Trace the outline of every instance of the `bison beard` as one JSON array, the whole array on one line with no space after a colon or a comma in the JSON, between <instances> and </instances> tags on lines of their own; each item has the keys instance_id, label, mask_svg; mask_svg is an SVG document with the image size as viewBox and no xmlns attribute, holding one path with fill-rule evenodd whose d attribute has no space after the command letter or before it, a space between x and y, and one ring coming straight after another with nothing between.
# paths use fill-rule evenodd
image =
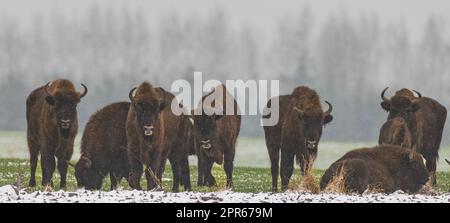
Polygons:
<instances>
[{"instance_id":1,"label":"bison beard","mask_svg":"<svg viewBox=\"0 0 450 223\"><path fill-rule=\"evenodd\" d=\"M413 193L417 192L428 180L428 172L422 160L422 156L413 150L391 145L383 145L378 147L357 149L349 152L330 166L325 172L321 180L320 185L321 190L325 190L329 189L347 193L362 193L368 189L375 189L387 193L391 193L397 190L402 190L406 192Z\"/></svg>"},{"instance_id":2,"label":"bison beard","mask_svg":"<svg viewBox=\"0 0 450 223\"><path fill-rule=\"evenodd\" d=\"M237 138L240 130L241 118L237 103L231 95L227 91L224 85L219 85L211 92L202 98L197 109L201 109L200 115L196 115L195 109L193 112L194 137L195 149L198 159L198 186L212 186L216 184L215 179L211 172L214 162L220 164L224 163L224 170L226 174L228 188L233 188L233 182L232 178L233 168L233 163L235 154ZM217 109L225 113L227 110L227 105L234 105L233 114L219 115L213 114ZM214 98L215 100L210 104L204 103Z\"/></svg>"},{"instance_id":3,"label":"bison beard","mask_svg":"<svg viewBox=\"0 0 450 223\"><path fill-rule=\"evenodd\" d=\"M47 84L32 91L27 99L26 106L27 130L27 138L30 155L30 177L29 186L36 186L35 175L39 153L41 154L42 184L44 186L52 184L52 176L56 165L55 156L57 159L57 167L61 177L60 186L63 189L66 185L66 179L68 163L72 155L74 139L78 130L77 112L76 107L82 97L86 95L88 90L86 86L82 84L84 91L83 93L76 92L74 86L69 80L59 79Z\"/></svg>"},{"instance_id":4,"label":"bison beard","mask_svg":"<svg viewBox=\"0 0 450 223\"><path fill-rule=\"evenodd\" d=\"M399 117L390 120L388 120L385 122L380 130L379 141L379 145L398 145L405 148L412 148L411 142L412 140L411 134L403 118Z\"/></svg>"},{"instance_id":5,"label":"bison beard","mask_svg":"<svg viewBox=\"0 0 450 223\"><path fill-rule=\"evenodd\" d=\"M142 189L140 185L140 179L143 173L143 166L146 165L145 174L147 181L147 189L150 190L162 185L160 185L161 180L167 158L168 158L172 166L173 176L173 191L177 193L181 179L186 191L191 189L189 172L188 155L188 148L183 146L180 138L179 138L183 117L174 115L171 111L171 107L166 105L174 100L174 96L161 88L154 88L151 84L144 82L138 87L131 90L129 94L131 105L127 115L126 128L128 154L131 170L129 181L130 186L135 189Z\"/></svg>"},{"instance_id":6,"label":"bison beard","mask_svg":"<svg viewBox=\"0 0 450 223\"><path fill-rule=\"evenodd\" d=\"M271 163L272 185L272 192L278 192L278 181L280 154L281 150L281 165L280 172L282 180L282 191L286 190L293 172L294 166L294 158L296 158L300 166L303 175L307 174L316 158L318 146L321 136L323 126L332 121L333 117L331 114L332 110L332 105L328 102L329 109L324 113L322 109L319 96L315 91L307 87L302 86L296 88L291 95L283 95L278 97L279 103L279 121L277 125L273 126L264 126L265 140ZM266 106L267 108L271 106L271 101L275 99L273 97Z\"/></svg>"},{"instance_id":7,"label":"bison beard","mask_svg":"<svg viewBox=\"0 0 450 223\"><path fill-rule=\"evenodd\" d=\"M418 91L413 91L417 94L417 98L413 92L407 89L402 89L396 92L395 95L390 98L385 97L385 93L388 88L385 88L381 94L382 101L381 103L381 107L388 112L388 120L400 117L404 119L411 134L411 147L422 155L426 160L426 165L428 170L432 176L432 181L433 185L436 184L436 179L435 174L436 168L436 164L444 127L446 122L447 110L445 107L435 100L427 97L423 97Z\"/></svg>"},{"instance_id":8,"label":"bison beard","mask_svg":"<svg viewBox=\"0 0 450 223\"><path fill-rule=\"evenodd\" d=\"M106 106L92 115L86 125L84 133L81 142L81 156L75 167L75 174L79 188L83 186L87 189L101 189L102 183L105 176L109 173L111 184L111 190L116 188L118 182L123 178L127 179L129 175L129 165L126 147L127 146L125 124L130 104L129 102L118 102Z\"/></svg>"}]
</instances>

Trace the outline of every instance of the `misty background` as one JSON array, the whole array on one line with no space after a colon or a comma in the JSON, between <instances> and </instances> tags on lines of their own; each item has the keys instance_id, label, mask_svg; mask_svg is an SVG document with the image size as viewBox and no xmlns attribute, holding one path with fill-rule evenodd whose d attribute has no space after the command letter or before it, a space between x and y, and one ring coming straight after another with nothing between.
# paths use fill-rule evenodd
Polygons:
<instances>
[{"instance_id":1,"label":"misty background","mask_svg":"<svg viewBox=\"0 0 450 223\"><path fill-rule=\"evenodd\" d=\"M172 82L178 79L193 81L193 71L203 72L203 80L252 79L280 80L280 94L290 93L296 86L305 85L317 90L322 99L332 102L334 119L324 130L323 139L327 141L377 141L379 129L388 115L380 107L380 92L389 85L388 97L403 87L417 90L424 96L434 98L450 109L450 22L448 1L357 1L353 0L341 1L257 1L253 0L237 1L84 1L24 1L6 1L0 0L0 130L22 131L26 130L25 109L26 96L34 89L56 78L70 78L80 91L80 83L85 83L89 89L88 95L84 97L78 107L78 111L81 129L92 113L111 102L128 100L128 90L145 80L169 90ZM243 117L241 136L263 136L258 117ZM443 138L445 145L450 142L448 123Z\"/></svg>"}]
</instances>

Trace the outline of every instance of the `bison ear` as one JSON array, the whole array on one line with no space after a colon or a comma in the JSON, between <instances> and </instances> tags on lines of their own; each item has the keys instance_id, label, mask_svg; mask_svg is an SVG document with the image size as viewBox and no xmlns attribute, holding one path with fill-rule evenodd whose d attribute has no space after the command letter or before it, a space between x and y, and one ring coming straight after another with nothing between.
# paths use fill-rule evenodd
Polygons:
<instances>
[{"instance_id":1,"label":"bison ear","mask_svg":"<svg viewBox=\"0 0 450 223\"><path fill-rule=\"evenodd\" d=\"M324 118L324 125L328 124L329 123L333 120L333 116L331 115L326 115Z\"/></svg>"},{"instance_id":2,"label":"bison ear","mask_svg":"<svg viewBox=\"0 0 450 223\"><path fill-rule=\"evenodd\" d=\"M45 97L45 99L49 105L53 105L51 106L55 105L55 101L53 97L53 96L48 95L48 96Z\"/></svg>"},{"instance_id":3,"label":"bison ear","mask_svg":"<svg viewBox=\"0 0 450 223\"><path fill-rule=\"evenodd\" d=\"M383 109L388 112L390 111L390 103L383 101L384 102L380 102L382 103L380 104Z\"/></svg>"},{"instance_id":4,"label":"bison ear","mask_svg":"<svg viewBox=\"0 0 450 223\"><path fill-rule=\"evenodd\" d=\"M420 105L416 102L412 102L414 103L411 103L410 110L410 112L416 112L420 109Z\"/></svg>"}]
</instances>

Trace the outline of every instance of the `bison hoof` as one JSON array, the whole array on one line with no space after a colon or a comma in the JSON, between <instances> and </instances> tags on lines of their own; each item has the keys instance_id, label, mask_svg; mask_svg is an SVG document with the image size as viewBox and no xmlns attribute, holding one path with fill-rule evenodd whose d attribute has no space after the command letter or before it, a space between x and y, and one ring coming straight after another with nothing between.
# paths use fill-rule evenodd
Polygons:
<instances>
[{"instance_id":1,"label":"bison hoof","mask_svg":"<svg viewBox=\"0 0 450 223\"><path fill-rule=\"evenodd\" d=\"M36 181L34 180L30 180L29 183L29 187L35 187L36 185Z\"/></svg>"},{"instance_id":2,"label":"bison hoof","mask_svg":"<svg viewBox=\"0 0 450 223\"><path fill-rule=\"evenodd\" d=\"M234 186L232 181L228 181L226 187L229 189L234 190Z\"/></svg>"},{"instance_id":3,"label":"bison hoof","mask_svg":"<svg viewBox=\"0 0 450 223\"><path fill-rule=\"evenodd\" d=\"M278 189L279 188L276 187L272 188L272 192L275 193L279 192L278 191Z\"/></svg>"}]
</instances>

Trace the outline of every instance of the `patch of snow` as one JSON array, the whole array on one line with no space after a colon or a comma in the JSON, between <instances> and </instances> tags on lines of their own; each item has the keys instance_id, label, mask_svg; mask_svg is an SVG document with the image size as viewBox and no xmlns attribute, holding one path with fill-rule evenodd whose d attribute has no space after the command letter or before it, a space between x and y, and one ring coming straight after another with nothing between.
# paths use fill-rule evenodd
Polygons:
<instances>
[{"instance_id":1,"label":"patch of snow","mask_svg":"<svg viewBox=\"0 0 450 223\"><path fill-rule=\"evenodd\" d=\"M0 188L0 202L15 203L72 203L76 202L85 203L114 203L118 202L123 203L213 203L316 203L396 203L400 202L413 203L450 203L450 193L440 193L436 195L410 194L398 191L388 195L379 193L366 193L362 195L349 195L334 193L324 193L314 194L307 192L299 192L271 193L266 192L256 193L248 193L234 192L227 190L223 191L203 193L199 192L187 192L173 193L161 191L116 190L112 191L92 191L81 189L69 192L67 191L43 192L39 191L28 193L24 190L20 190L18 195L14 188L8 185Z\"/></svg>"}]
</instances>

